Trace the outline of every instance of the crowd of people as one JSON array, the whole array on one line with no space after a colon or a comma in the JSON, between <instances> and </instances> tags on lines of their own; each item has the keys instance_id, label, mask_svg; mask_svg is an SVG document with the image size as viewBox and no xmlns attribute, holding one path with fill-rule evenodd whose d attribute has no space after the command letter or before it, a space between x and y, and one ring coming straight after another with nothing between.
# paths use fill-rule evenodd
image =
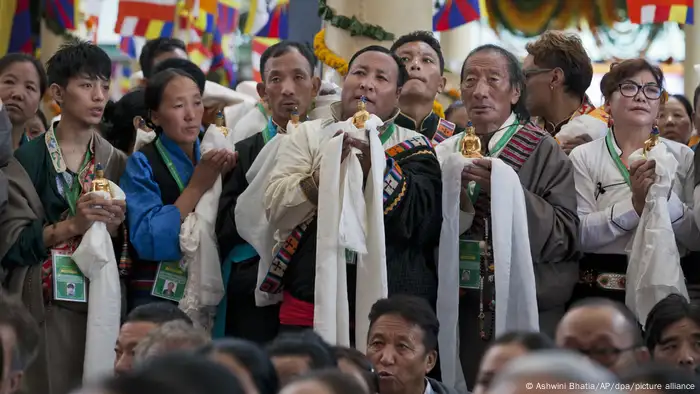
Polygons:
<instances>
[{"instance_id":1,"label":"crowd of people","mask_svg":"<svg viewBox=\"0 0 700 394\"><path fill-rule=\"evenodd\" d=\"M641 57L614 64L601 82L604 105L596 107L586 95L594 71L579 36L550 30L528 45L524 61L497 45L482 45L467 56L460 71L461 100L448 108L445 119L432 112L435 97L446 88L445 59L433 33L417 31L398 38L391 47L369 46L353 54L340 87L321 84L313 52L304 44L284 40L268 48L260 57L261 82L257 84L258 103L230 103L188 58L184 42L169 37L148 41L139 58L144 79L116 103L109 101L112 60L99 46L79 41L63 45L44 66L31 56L11 52L0 61L0 394L135 393L365 393L402 394L560 392L695 392L700 354L700 191L696 186L697 90L692 100L665 92L662 69ZM96 261L75 262L100 246L83 242L94 228L104 231L118 285L106 291L108 279L93 280ZM47 122L38 105L48 93L61 109L60 118ZM90 359L85 354L104 338L115 341L114 352ZM115 305L121 306L117 325L93 317ZM95 192L98 179L110 181L111 198Z\"/></svg>"}]
</instances>

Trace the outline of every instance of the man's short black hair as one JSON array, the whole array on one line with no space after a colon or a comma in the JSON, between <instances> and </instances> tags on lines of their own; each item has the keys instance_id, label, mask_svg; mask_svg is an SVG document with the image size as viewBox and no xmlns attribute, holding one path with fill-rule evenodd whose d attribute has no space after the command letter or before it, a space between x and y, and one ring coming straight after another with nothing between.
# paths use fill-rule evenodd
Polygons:
<instances>
[{"instance_id":1,"label":"man's short black hair","mask_svg":"<svg viewBox=\"0 0 700 394\"><path fill-rule=\"evenodd\" d=\"M298 333L282 334L275 339L268 345L267 350L270 357L277 356L305 356L311 359L310 365L311 369L319 369L337 367L337 362L332 349L320 336L311 330L306 330Z\"/></svg>"},{"instance_id":2,"label":"man's short black hair","mask_svg":"<svg viewBox=\"0 0 700 394\"><path fill-rule=\"evenodd\" d=\"M168 37L160 37L155 39L147 41L141 51L139 58L139 64L145 78L150 78L153 73L153 59L161 54L178 50L179 49L186 53L187 52L185 43L180 39Z\"/></svg>"},{"instance_id":3,"label":"man's short black hair","mask_svg":"<svg viewBox=\"0 0 700 394\"><path fill-rule=\"evenodd\" d=\"M298 42L287 40L283 40L265 49L260 58L260 72L263 77L263 83L265 79L264 74L265 76L266 62L271 58L276 58L286 54L296 49L301 55L305 57L309 64L310 70L310 75L313 75L316 62L316 58L311 50L308 46Z\"/></svg>"},{"instance_id":4,"label":"man's short black hair","mask_svg":"<svg viewBox=\"0 0 700 394\"><path fill-rule=\"evenodd\" d=\"M643 342L641 328L633 312L623 304L620 302L606 298L598 297L589 297L578 301L572 304L569 311L579 308L586 307L594 308L599 307L608 307L617 311L624 317L628 327L627 327L630 335L633 339L634 346L644 346Z\"/></svg>"},{"instance_id":5,"label":"man's short black hair","mask_svg":"<svg viewBox=\"0 0 700 394\"><path fill-rule=\"evenodd\" d=\"M426 31L414 31L398 38L391 46L390 51L395 53L399 47L405 44L415 42L423 42L429 45L436 53L438 57L441 76L444 72L445 64L444 58L439 41L434 36L432 32Z\"/></svg>"},{"instance_id":6,"label":"man's short black hair","mask_svg":"<svg viewBox=\"0 0 700 394\"><path fill-rule=\"evenodd\" d=\"M62 87L66 87L70 79L77 77L87 77L93 79L101 79L108 82L111 78L112 66L111 60L105 51L98 46L86 41L76 40L72 40L59 48L48 61L46 67L49 85L56 84Z\"/></svg>"},{"instance_id":7,"label":"man's short black hair","mask_svg":"<svg viewBox=\"0 0 700 394\"><path fill-rule=\"evenodd\" d=\"M380 317L387 315L394 315L402 318L411 324L418 326L423 332L423 343L427 353L437 349L439 326L439 322L435 313L426 300L415 296L403 295L395 295L388 298L379 300L373 305L369 314L370 325L369 331Z\"/></svg>"},{"instance_id":8,"label":"man's short black hair","mask_svg":"<svg viewBox=\"0 0 700 394\"><path fill-rule=\"evenodd\" d=\"M179 309L177 305L169 302L155 302L135 307L127 316L124 323L135 322L146 322L158 324L162 324L173 321L181 320L191 325L193 324L192 320L186 313Z\"/></svg>"},{"instance_id":9,"label":"man's short black hair","mask_svg":"<svg viewBox=\"0 0 700 394\"><path fill-rule=\"evenodd\" d=\"M398 68L397 88L402 87L408 79L408 73L403 63L399 57L395 53L384 47L377 45L370 45L356 52L351 58L348 64L348 69L350 69L355 59L362 54L368 52L378 52L386 54L392 57L396 63Z\"/></svg>"},{"instance_id":10,"label":"man's short black hair","mask_svg":"<svg viewBox=\"0 0 700 394\"><path fill-rule=\"evenodd\" d=\"M18 297L10 295L0 289L0 326L8 326L14 331L16 338L16 345L12 350L12 359L4 362L10 362L11 371L23 371L34 359L37 353L40 341L40 334L39 327L36 321L26 308Z\"/></svg>"},{"instance_id":11,"label":"man's short black hair","mask_svg":"<svg viewBox=\"0 0 700 394\"><path fill-rule=\"evenodd\" d=\"M684 319L688 319L700 326L700 305L694 302L689 302L684 296L676 294L671 294L657 303L651 310L648 315L644 326L645 340L646 345L649 351L653 353L654 348L658 345L662 338L664 332L668 327L677 322Z\"/></svg>"},{"instance_id":12,"label":"man's short black hair","mask_svg":"<svg viewBox=\"0 0 700 394\"><path fill-rule=\"evenodd\" d=\"M198 86L201 94L203 93L206 85L206 76L199 66L189 60L180 58L170 58L158 63L153 69L153 76L160 72L169 69L177 69L183 71L192 76Z\"/></svg>"}]
</instances>

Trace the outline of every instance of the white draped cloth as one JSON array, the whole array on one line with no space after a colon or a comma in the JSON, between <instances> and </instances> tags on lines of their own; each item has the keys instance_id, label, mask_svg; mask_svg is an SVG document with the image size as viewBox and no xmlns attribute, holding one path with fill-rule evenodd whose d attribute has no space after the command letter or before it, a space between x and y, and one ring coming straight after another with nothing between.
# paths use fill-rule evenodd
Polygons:
<instances>
[{"instance_id":1,"label":"white draped cloth","mask_svg":"<svg viewBox=\"0 0 700 394\"><path fill-rule=\"evenodd\" d=\"M608 130L608 124L602 120L596 117L584 113L583 115L577 116L564 125L556 135L556 139L561 143L564 143L574 138L585 135L589 135L593 141L594 140L605 137Z\"/></svg>"},{"instance_id":2,"label":"white draped cloth","mask_svg":"<svg viewBox=\"0 0 700 394\"><path fill-rule=\"evenodd\" d=\"M647 194L643 211L633 237L628 246L628 263L626 275L626 290L625 303L635 314L640 322L645 322L648 314L655 304L670 294L681 294L688 300L688 294L685 284L685 279L680 264L680 256L668 209L668 198L672 189L678 162L663 143L659 143L644 158L641 149L630 154L629 163L641 160L655 160L655 180Z\"/></svg>"},{"instance_id":3,"label":"white draped cloth","mask_svg":"<svg viewBox=\"0 0 700 394\"><path fill-rule=\"evenodd\" d=\"M323 230L317 232L316 268L314 301L314 330L330 343L345 346L350 346L350 324L347 283L346 250L355 251L357 268L356 289L355 342L359 351L365 352L369 327L368 316L373 303L388 296L383 206L383 181L386 162L383 148L377 128L384 123L373 114L366 124L366 130L357 130L350 120L329 125L321 133L341 130L356 138L369 141L372 166L363 192L363 170L354 151L341 163L343 135L335 136L323 148L320 171L318 210L318 228Z\"/></svg>"},{"instance_id":4,"label":"white draped cloth","mask_svg":"<svg viewBox=\"0 0 700 394\"><path fill-rule=\"evenodd\" d=\"M220 195L222 190L222 181L220 175L213 186L201 197L194 211L187 216L181 227L180 234L180 247L183 255L181 266L185 267L187 272L187 281L183 297L180 301L179 307L203 327L208 330L212 329L216 308L224 295L224 286L215 233L215 226ZM233 151L233 147L227 142L226 138L217 127L212 125L205 134L200 145L202 155L211 150L224 148Z\"/></svg>"},{"instance_id":5,"label":"white draped cloth","mask_svg":"<svg viewBox=\"0 0 700 394\"><path fill-rule=\"evenodd\" d=\"M491 161L491 208L492 242L495 272L495 292L496 296L495 327L496 337L513 330L539 332L539 325L534 272L529 241L527 215L523 190L518 176L512 168L494 157ZM440 241L438 270L441 286L437 302L437 313L441 323L439 342L442 363L441 367L443 382L451 387L455 387L461 372L459 361L457 341L458 335L459 255L460 217L460 212L461 172L474 160L465 158L457 151L445 157L442 164L443 184L443 221Z\"/></svg>"},{"instance_id":6,"label":"white draped cloth","mask_svg":"<svg viewBox=\"0 0 700 394\"><path fill-rule=\"evenodd\" d=\"M155 131L149 131L138 128L136 136L133 151L135 152L140 150L144 146L154 141L157 135Z\"/></svg>"},{"instance_id":7,"label":"white draped cloth","mask_svg":"<svg viewBox=\"0 0 700 394\"><path fill-rule=\"evenodd\" d=\"M268 271L273 260L273 250L276 244L274 237L276 229L271 226L266 216L264 204L264 197L265 189L268 183L269 175L274 166L280 144L287 134L276 134L262 149L246 175L249 185L243 193L238 198L235 211L236 225L240 236L255 249L260 257L258 269L258 285L255 290L256 306L274 305L282 300L281 294L273 294L261 291L259 287ZM305 122L304 125L314 127L320 127L321 120L310 122ZM298 128L290 122L287 126L287 133L294 133Z\"/></svg>"},{"instance_id":8,"label":"white draped cloth","mask_svg":"<svg viewBox=\"0 0 700 394\"><path fill-rule=\"evenodd\" d=\"M101 222L94 222L84 235L78 247L72 257L89 283L88 312L83 378L84 382L93 381L113 372L115 355L113 349L119 333L121 312L121 292L119 272L113 246L112 240L105 223ZM106 199L125 200L125 194L116 184L110 181L111 196L106 192L96 192Z\"/></svg>"}]
</instances>

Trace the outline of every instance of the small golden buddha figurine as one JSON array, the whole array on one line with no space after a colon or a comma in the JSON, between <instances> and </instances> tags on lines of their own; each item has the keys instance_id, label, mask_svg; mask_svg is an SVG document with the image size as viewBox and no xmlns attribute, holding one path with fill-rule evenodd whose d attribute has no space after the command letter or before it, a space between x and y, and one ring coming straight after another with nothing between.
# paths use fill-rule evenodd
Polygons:
<instances>
[{"instance_id":1,"label":"small golden buddha figurine","mask_svg":"<svg viewBox=\"0 0 700 394\"><path fill-rule=\"evenodd\" d=\"M300 116L298 111L298 107L295 107L291 114L290 120L291 120L292 125L296 126L299 125L300 121Z\"/></svg>"},{"instance_id":2,"label":"small golden buddha figurine","mask_svg":"<svg viewBox=\"0 0 700 394\"><path fill-rule=\"evenodd\" d=\"M107 192L111 194L111 189L109 180L105 179L103 166L99 162L95 167L95 177L92 182L92 192Z\"/></svg>"},{"instance_id":3,"label":"small golden buddha figurine","mask_svg":"<svg viewBox=\"0 0 700 394\"><path fill-rule=\"evenodd\" d=\"M352 122L354 126L358 129L364 129L366 121L370 120L370 113L366 109L366 99L364 95L358 102L357 108L358 106L358 111L354 114Z\"/></svg>"},{"instance_id":4,"label":"small golden buddha figurine","mask_svg":"<svg viewBox=\"0 0 700 394\"><path fill-rule=\"evenodd\" d=\"M481 142L479 138L475 133L475 129L470 121L469 121L466 128L465 134L461 141L461 151L462 155L466 158L482 158L481 149Z\"/></svg>"},{"instance_id":5,"label":"small golden buddha figurine","mask_svg":"<svg viewBox=\"0 0 700 394\"><path fill-rule=\"evenodd\" d=\"M645 141L644 145L644 149L643 156L646 157L648 153L649 152L657 145L659 144L659 137L660 133L658 128L655 124L655 127L654 125L650 134L650 138Z\"/></svg>"},{"instance_id":6,"label":"small golden buddha figurine","mask_svg":"<svg viewBox=\"0 0 700 394\"><path fill-rule=\"evenodd\" d=\"M216 126L219 130L225 137L229 135L230 129L224 125L225 121L224 119L224 115L222 110L218 111L216 116L215 123Z\"/></svg>"}]
</instances>

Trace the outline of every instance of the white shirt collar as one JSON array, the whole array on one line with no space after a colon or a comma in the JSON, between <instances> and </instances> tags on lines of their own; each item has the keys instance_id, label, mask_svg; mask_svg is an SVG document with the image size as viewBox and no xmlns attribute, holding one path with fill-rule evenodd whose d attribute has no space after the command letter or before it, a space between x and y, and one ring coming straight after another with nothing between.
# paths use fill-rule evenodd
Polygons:
<instances>
[{"instance_id":1,"label":"white shirt collar","mask_svg":"<svg viewBox=\"0 0 700 394\"><path fill-rule=\"evenodd\" d=\"M493 150L495 146L508 129L510 125L517 122L517 118L514 112L511 112L510 116L506 120L498 129L499 131L496 132L489 141L488 146L488 151L492 157L497 156L499 152L494 152Z\"/></svg>"},{"instance_id":2,"label":"white shirt collar","mask_svg":"<svg viewBox=\"0 0 700 394\"><path fill-rule=\"evenodd\" d=\"M435 393L428 379L426 377L425 381L426 387L424 393L425 394L435 394Z\"/></svg>"}]
</instances>

